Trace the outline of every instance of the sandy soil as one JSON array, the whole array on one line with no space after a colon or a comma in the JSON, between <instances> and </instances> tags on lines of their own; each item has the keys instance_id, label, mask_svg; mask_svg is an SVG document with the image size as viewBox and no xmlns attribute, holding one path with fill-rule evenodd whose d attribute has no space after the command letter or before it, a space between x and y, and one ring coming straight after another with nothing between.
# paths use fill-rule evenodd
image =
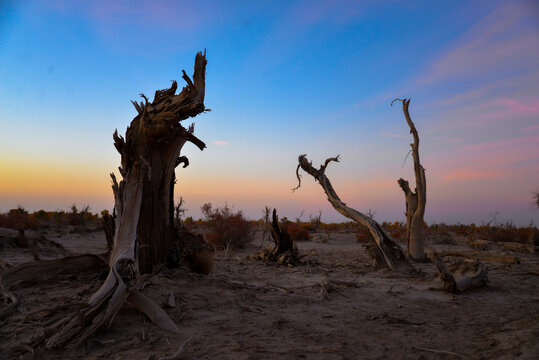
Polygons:
<instances>
[{"instance_id":1,"label":"sandy soil","mask_svg":"<svg viewBox=\"0 0 539 360\"><path fill-rule=\"evenodd\" d=\"M536 359L539 355L539 256L523 249L508 249L492 243L484 253L504 254L518 257L518 264L488 262L490 283L488 287L454 295L443 292L433 263L414 264L421 274L412 276L371 268L367 253L355 240L354 234L329 234L315 234L313 241L297 243L300 252L307 255L305 264L293 268L266 264L248 257L261 249L254 245L238 252L217 253L214 271L208 276L194 274L182 269L164 269L147 279L144 293L160 303L183 331L179 336L162 331L136 310L124 306L110 328L99 330L85 345L75 349L44 352L35 348L35 359L144 359L172 354L189 338L181 359L459 359ZM12 289L21 302L17 312L1 322L0 331L0 349L3 359L32 358L29 349L21 345L40 333L47 324L70 310L70 305L84 302L103 282L103 272L60 276L56 279L38 284L24 284ZM66 234L51 238L75 253L87 252L100 253L107 248L102 233L83 234ZM33 259L28 250L2 248L0 252L3 263L12 265ZM438 250L473 251L462 243L453 245L430 244ZM321 283L326 278L329 282L329 296L323 296ZM261 244L259 237L252 244Z\"/></svg>"}]
</instances>

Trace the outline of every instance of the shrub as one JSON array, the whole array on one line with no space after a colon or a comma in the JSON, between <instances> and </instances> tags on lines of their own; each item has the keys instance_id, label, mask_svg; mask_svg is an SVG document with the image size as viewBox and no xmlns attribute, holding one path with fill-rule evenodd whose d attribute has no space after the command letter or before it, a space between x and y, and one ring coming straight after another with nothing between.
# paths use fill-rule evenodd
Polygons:
<instances>
[{"instance_id":1,"label":"shrub","mask_svg":"<svg viewBox=\"0 0 539 360\"><path fill-rule=\"evenodd\" d=\"M299 240L297 241L304 240L311 240L311 238L310 233L308 229L310 224L304 224L306 225L295 223L288 223L287 229L291 239L294 241Z\"/></svg>"},{"instance_id":2,"label":"shrub","mask_svg":"<svg viewBox=\"0 0 539 360\"><path fill-rule=\"evenodd\" d=\"M359 243L370 243L373 238L370 232L367 227L361 226L362 227L358 230L360 231L356 233L356 241Z\"/></svg>"},{"instance_id":3,"label":"shrub","mask_svg":"<svg viewBox=\"0 0 539 360\"><path fill-rule=\"evenodd\" d=\"M241 210L236 212L229 208L227 204L220 208L213 208L211 203L206 203L201 208L205 222L210 227L211 231L205 235L206 240L218 248L227 249L230 247L242 248L252 240L253 234L253 227L250 221L245 218Z\"/></svg>"}]
</instances>

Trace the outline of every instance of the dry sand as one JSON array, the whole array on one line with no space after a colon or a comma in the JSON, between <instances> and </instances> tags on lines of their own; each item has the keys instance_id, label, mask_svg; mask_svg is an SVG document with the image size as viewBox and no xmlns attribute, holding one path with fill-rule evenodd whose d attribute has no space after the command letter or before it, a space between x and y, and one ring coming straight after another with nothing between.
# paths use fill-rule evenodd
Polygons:
<instances>
[{"instance_id":1,"label":"dry sand","mask_svg":"<svg viewBox=\"0 0 539 360\"><path fill-rule=\"evenodd\" d=\"M144 293L163 306L183 332L177 335L160 330L139 312L124 305L111 327L99 330L85 345L76 349L45 351L35 348L35 359L146 359L152 356L172 355L188 338L182 359L511 359L537 359L539 355L539 257L522 249L507 249L495 244L490 246L490 252L518 256L519 264L488 263L490 282L488 287L457 295L443 292L433 263L414 264L422 274L412 276L371 268L367 253L355 240L354 234L335 234L327 234L316 234L312 241L297 243L301 254L308 254L304 264L293 268L265 264L248 257L261 249L256 246L233 252L217 252L214 271L208 276L194 274L182 269L162 269L159 274L148 277ZM104 274L86 273L77 275L65 275L48 282L19 286L12 290L21 301L18 312L9 317L1 324L0 345L3 359L31 358L30 350L20 346L61 313L69 313L69 306L49 311L57 305L82 303L101 285ZM51 238L75 253L87 252L102 253L107 247L102 233L82 234L67 234ZM0 249L3 262L12 265L33 259L29 250ZM430 244L438 250L474 251L464 244L448 245ZM324 297L322 282L328 279L330 292ZM38 309L46 310L25 317L25 313L32 312ZM260 237L252 243L260 244Z\"/></svg>"}]
</instances>

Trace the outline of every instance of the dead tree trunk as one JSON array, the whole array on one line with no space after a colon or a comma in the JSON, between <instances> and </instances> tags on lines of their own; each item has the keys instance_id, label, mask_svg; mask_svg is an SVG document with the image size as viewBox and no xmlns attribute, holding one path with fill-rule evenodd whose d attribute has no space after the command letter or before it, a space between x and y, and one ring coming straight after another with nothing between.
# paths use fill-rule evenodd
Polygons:
<instances>
[{"instance_id":1,"label":"dead tree trunk","mask_svg":"<svg viewBox=\"0 0 539 360\"><path fill-rule=\"evenodd\" d=\"M175 176L174 169L181 163L188 164L187 159L179 154L185 142L190 141L202 150L206 145L193 135L194 127L184 128L180 122L208 110L204 107L206 55L198 52L195 59L193 81L183 72L183 78L188 84L176 96L177 82L173 81L171 88L156 91L152 104L142 93L145 102L132 102L138 113L126 131L125 139L114 132L114 145L121 155L121 165L119 169L122 179L119 184L111 173L115 200L116 222L113 248L109 259L110 273L101 288L89 298L86 307L71 315L59 324L56 333L47 340L46 346L50 348L69 342L74 345L79 344L94 333L104 323L110 324L126 300L163 328L178 333L178 328L160 307L137 290L139 274L150 272L153 266L165 262L168 254L174 250L173 193Z\"/></svg>"},{"instance_id":2,"label":"dead tree trunk","mask_svg":"<svg viewBox=\"0 0 539 360\"><path fill-rule=\"evenodd\" d=\"M301 176L299 172L300 167L317 180L324 190L328 198L328 200L337 211L346 217L368 228L374 240L375 245L373 257L377 264L382 267L386 267L390 269L407 270L413 269L400 247L387 233L383 227L370 217L358 211L347 206L341 200L333 188L331 183L324 173L329 163L333 161L338 162L339 156L327 159L323 165L321 165L319 169L315 169L305 155L298 156L298 165L296 170L296 174L298 179L298 186L293 191L297 189L301 186Z\"/></svg>"},{"instance_id":3,"label":"dead tree trunk","mask_svg":"<svg viewBox=\"0 0 539 360\"><path fill-rule=\"evenodd\" d=\"M401 178L398 181L399 186L401 187L405 195L406 208L407 252L411 258L421 260L425 259L424 242L425 244L424 225L424 217L426 201L426 187L425 168L420 164L419 151L419 136L414 124L411 119L409 112L410 99L396 99L393 101L401 101L403 105L403 111L408 125L414 141L410 146L414 163L414 169L416 184L415 192L411 190L408 181Z\"/></svg>"},{"instance_id":4,"label":"dead tree trunk","mask_svg":"<svg viewBox=\"0 0 539 360\"><path fill-rule=\"evenodd\" d=\"M273 209L272 217L272 221L270 229L271 235L274 241L274 245L273 248L268 248L255 255L255 258L261 260L272 263L279 263L285 265L292 266L297 265L303 256L299 256L298 250L288 232L286 225L280 226L277 214L276 209ZM269 211L268 207L265 208Z\"/></svg>"},{"instance_id":5,"label":"dead tree trunk","mask_svg":"<svg viewBox=\"0 0 539 360\"><path fill-rule=\"evenodd\" d=\"M269 252L268 257L271 261L279 262L285 265L294 265L299 261L298 251L286 227L286 225L281 228L279 225L278 217L275 209L273 209L272 217L271 234L275 244L273 249Z\"/></svg>"}]
</instances>

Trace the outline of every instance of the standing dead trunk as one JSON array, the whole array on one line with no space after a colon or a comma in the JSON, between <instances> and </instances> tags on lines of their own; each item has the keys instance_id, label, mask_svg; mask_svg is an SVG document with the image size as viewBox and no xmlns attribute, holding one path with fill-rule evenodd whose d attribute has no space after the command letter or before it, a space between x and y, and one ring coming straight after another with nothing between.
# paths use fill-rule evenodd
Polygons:
<instances>
[{"instance_id":1,"label":"standing dead trunk","mask_svg":"<svg viewBox=\"0 0 539 360\"><path fill-rule=\"evenodd\" d=\"M114 132L114 144L121 156L120 173L123 179L118 183L115 176L111 174L115 200L116 222L113 248L109 260L110 271L106 280L99 290L90 297L86 306L57 324L57 332L47 340L46 345L50 348L70 342L74 345L79 344L94 333L99 327L106 323L110 324L126 300L143 312L153 321L166 330L178 332L178 328L162 309L138 290L139 273L149 273L155 265L166 262L167 256L175 250L174 238L176 233L173 220L173 193L176 167L181 163L187 164L187 158L179 156L181 149L188 140L203 150L206 145L193 135L194 127L184 128L180 122L208 110L204 107L206 54L197 53L192 81L183 70L183 78L188 84L176 96L177 82L173 81L171 88L156 91L153 102L149 103L147 97L141 94L145 102L132 102L138 113L126 131L125 139Z\"/></svg>"},{"instance_id":2,"label":"standing dead trunk","mask_svg":"<svg viewBox=\"0 0 539 360\"><path fill-rule=\"evenodd\" d=\"M370 217L358 211L347 206L341 200L333 188L331 183L325 174L326 167L332 161L339 162L339 156L327 159L323 165L318 169L314 168L305 155L298 156L298 165L296 171L299 184L293 191L297 189L301 186L301 177L299 173L300 166L306 172L315 178L323 188L328 198L328 200L337 211L346 217L358 223L367 227L372 235L375 245L372 255L378 266L401 270L408 270L413 269L407 260L401 248L387 233L383 227Z\"/></svg>"},{"instance_id":3,"label":"standing dead trunk","mask_svg":"<svg viewBox=\"0 0 539 360\"><path fill-rule=\"evenodd\" d=\"M274 241L274 248L268 248L255 255L254 258L272 263L278 263L289 266L297 265L303 256L299 256L299 253L295 245L293 240L288 232L286 224L280 227L276 209L273 209L272 216L272 220L270 229L271 235ZM270 208L266 207L268 214Z\"/></svg>"},{"instance_id":4,"label":"standing dead trunk","mask_svg":"<svg viewBox=\"0 0 539 360\"><path fill-rule=\"evenodd\" d=\"M425 259L424 242L425 244L424 225L424 217L426 201L426 187L425 168L420 164L419 151L419 136L414 124L411 119L409 112L409 99L396 99L393 101L401 101L403 105L403 111L408 125L414 141L410 146L414 163L414 169L416 184L415 192L411 190L408 181L401 178L397 181L405 195L406 208L407 252L409 256L415 259L421 260Z\"/></svg>"}]
</instances>

